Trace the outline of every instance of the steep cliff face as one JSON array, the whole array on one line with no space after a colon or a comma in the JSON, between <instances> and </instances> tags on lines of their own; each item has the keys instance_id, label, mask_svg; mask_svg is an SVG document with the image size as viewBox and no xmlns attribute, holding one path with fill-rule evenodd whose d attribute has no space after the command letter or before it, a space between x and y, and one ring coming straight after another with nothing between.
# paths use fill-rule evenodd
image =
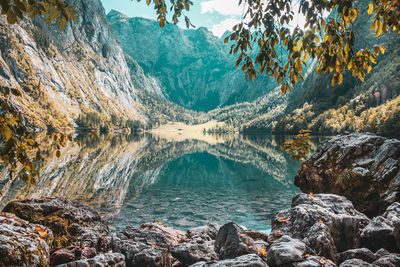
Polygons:
<instances>
[{"instance_id":1,"label":"steep cliff face","mask_svg":"<svg viewBox=\"0 0 400 267\"><path fill-rule=\"evenodd\" d=\"M139 109L137 92L131 81L129 72L122 49L117 41L109 24L100 0L85 1L81 0L73 0L69 2L79 11L77 24L71 21L64 31L53 25L48 25L43 18L39 17L28 19L15 25L7 25L4 15L0 19L0 83L18 88L23 92L23 99L15 99L21 107L22 111L28 115L38 118L42 124L65 125L71 125L74 119L81 113L90 111L99 113L106 118L113 114L126 118L145 120Z\"/></svg>"},{"instance_id":2,"label":"steep cliff face","mask_svg":"<svg viewBox=\"0 0 400 267\"><path fill-rule=\"evenodd\" d=\"M229 54L230 45L225 45L222 39L217 38L205 28L199 28L195 30L184 30L174 25L166 25L164 29L159 28L158 22L142 18L130 18L117 11L111 11L107 16L110 23L125 52L142 67L145 75L158 81L162 94L168 99L186 108L201 111L208 111L215 108L244 101L252 101L259 97L264 95L275 87L275 83L265 77L252 82L246 80L243 72L235 67L236 56Z\"/></svg>"}]
</instances>

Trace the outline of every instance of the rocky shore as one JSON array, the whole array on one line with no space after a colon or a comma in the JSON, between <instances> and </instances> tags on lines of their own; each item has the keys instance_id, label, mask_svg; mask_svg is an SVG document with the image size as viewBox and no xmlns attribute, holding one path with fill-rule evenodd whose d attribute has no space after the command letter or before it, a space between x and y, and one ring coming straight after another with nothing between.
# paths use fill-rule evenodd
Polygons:
<instances>
[{"instance_id":1,"label":"rocky shore","mask_svg":"<svg viewBox=\"0 0 400 267\"><path fill-rule=\"evenodd\" d=\"M28 199L9 203L0 214L0 266L55 266L70 267L93 266L131 266L138 267L155 266L180 267L184 266L203 267L222 267L226 266L243 267L291 266L296 267L338 266L342 267L363 266L400 267L400 205L398 198L400 179L400 146L398 140L390 140L368 134L351 134L336 137L322 144L316 153L303 164L296 181L304 192L294 197L290 208L276 212L271 221L271 231L269 235L256 231L243 229L233 221L222 226L213 224L195 228L184 232L156 222L127 227L121 232L110 232L107 222L102 219L96 211L82 204L61 198ZM325 193L333 191L338 194Z\"/></svg>"}]
</instances>

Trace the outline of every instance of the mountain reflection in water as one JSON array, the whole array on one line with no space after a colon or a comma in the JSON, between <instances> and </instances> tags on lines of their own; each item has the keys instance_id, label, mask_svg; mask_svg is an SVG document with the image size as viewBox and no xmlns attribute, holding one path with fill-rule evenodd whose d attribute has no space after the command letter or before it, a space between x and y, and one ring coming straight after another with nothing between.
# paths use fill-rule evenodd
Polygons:
<instances>
[{"instance_id":1,"label":"mountain reflection in water","mask_svg":"<svg viewBox=\"0 0 400 267\"><path fill-rule=\"evenodd\" d=\"M101 136L97 139L89 135L83 135L78 137L82 143L81 147L74 145L64 148L60 158L50 155L45 158L37 184L31 185L4 177L0 182L0 210L9 200L33 197L58 196L74 199L97 209L112 222L115 229L121 229L128 225L139 225L145 222L158 221L183 230L213 222L221 224L232 220L247 228L268 232L271 217L276 211L289 207L293 196L300 191L293 184L293 179L300 165L279 149L286 137L278 136L219 136L217 142L211 144L200 140L168 141L151 135L135 136ZM314 138L312 142L316 145L324 138Z\"/></svg>"}]
</instances>

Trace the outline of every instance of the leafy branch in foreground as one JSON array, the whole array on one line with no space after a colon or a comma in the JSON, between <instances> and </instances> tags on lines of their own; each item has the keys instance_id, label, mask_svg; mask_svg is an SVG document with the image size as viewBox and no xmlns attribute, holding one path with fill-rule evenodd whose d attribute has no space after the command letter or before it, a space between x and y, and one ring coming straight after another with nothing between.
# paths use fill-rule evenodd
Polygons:
<instances>
[{"instance_id":1,"label":"leafy branch in foreground","mask_svg":"<svg viewBox=\"0 0 400 267\"><path fill-rule=\"evenodd\" d=\"M310 139L310 131L308 130L300 130L298 135L295 136L292 140L284 142L283 146L280 148L290 154L293 160L298 160L305 159L307 155L311 152Z\"/></svg>"},{"instance_id":2,"label":"leafy branch in foreground","mask_svg":"<svg viewBox=\"0 0 400 267\"><path fill-rule=\"evenodd\" d=\"M258 75L264 74L274 77L281 86L282 93L291 91L297 82L304 79L302 72L309 58L315 58L318 62L317 73L333 73L332 85L343 83L343 72L350 69L354 77L364 81L365 75L371 71L372 64L376 64L376 59L379 54L383 54L386 49L382 46L371 46L366 43L366 47L356 50L355 43L356 38L364 38L360 36L356 36L355 21L363 11L370 15L374 14L373 22L370 29L376 31L376 37L389 31L400 33L400 2L396 0L372 0L363 2L352 0L301 0L298 5L298 12L306 18L306 23L303 29L298 26L293 29L289 24L294 24L296 0L242 0L238 2L246 7L242 22L235 26L231 35L226 38L224 42L233 41L230 52L238 55L236 66L241 66L247 78L254 79ZM370 3L367 7L362 10L356 4L364 5ZM258 50L254 59L252 54L253 50ZM326 14L331 14L327 19ZM284 57L283 52L288 53Z\"/></svg>"}]
</instances>

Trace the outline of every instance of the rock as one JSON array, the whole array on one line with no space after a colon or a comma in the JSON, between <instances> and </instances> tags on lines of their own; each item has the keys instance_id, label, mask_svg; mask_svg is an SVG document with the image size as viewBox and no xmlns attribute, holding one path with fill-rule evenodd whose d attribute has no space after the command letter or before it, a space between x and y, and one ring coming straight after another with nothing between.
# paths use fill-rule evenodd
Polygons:
<instances>
[{"instance_id":1,"label":"rock","mask_svg":"<svg viewBox=\"0 0 400 267\"><path fill-rule=\"evenodd\" d=\"M168 240L170 247L172 247L176 245L181 242L184 237L185 237L186 233L182 231L174 229L170 227L166 227L166 226L155 223L146 223L141 226L142 229L159 232L160 233L164 235Z\"/></svg>"},{"instance_id":2,"label":"rock","mask_svg":"<svg viewBox=\"0 0 400 267\"><path fill-rule=\"evenodd\" d=\"M369 219L363 214L355 210L351 202L344 197L328 194L318 194L314 195L304 194L299 194L293 198L291 208L277 212L272 219L272 228L271 230L272 236L286 234L294 238L301 240L318 254L334 261L338 259L337 251L340 252L359 247L359 238L361 230L369 223Z\"/></svg>"},{"instance_id":3,"label":"rock","mask_svg":"<svg viewBox=\"0 0 400 267\"><path fill-rule=\"evenodd\" d=\"M354 249L350 250L340 253L340 256L339 263L341 263L347 260L352 259L360 259L368 263L372 263L373 261L377 260L377 256L372 253L369 249L365 248L357 248L359 249Z\"/></svg>"},{"instance_id":4,"label":"rock","mask_svg":"<svg viewBox=\"0 0 400 267\"><path fill-rule=\"evenodd\" d=\"M309 253L306 245L302 242L300 240L294 239L289 236L283 236L273 243L271 245L267 253L267 261L268 265L273 266L289 266L296 262L300 262L305 260L305 255Z\"/></svg>"},{"instance_id":5,"label":"rock","mask_svg":"<svg viewBox=\"0 0 400 267\"><path fill-rule=\"evenodd\" d=\"M201 243L192 242L188 243L182 243L177 245L173 248L171 252L173 257L177 259L186 266L193 264L200 261L206 261L206 262L219 259L217 255L214 251L212 242L208 241L207 242Z\"/></svg>"},{"instance_id":6,"label":"rock","mask_svg":"<svg viewBox=\"0 0 400 267\"><path fill-rule=\"evenodd\" d=\"M293 267L320 267L322 266L327 267L336 267L336 264L330 260L327 259L323 257L315 256L308 256L307 259L301 262L297 262L293 264Z\"/></svg>"},{"instance_id":7,"label":"rock","mask_svg":"<svg viewBox=\"0 0 400 267\"><path fill-rule=\"evenodd\" d=\"M245 233L254 240L256 241L257 240L261 240L267 242L269 242L269 236L266 234L258 231L250 230L245 230Z\"/></svg>"},{"instance_id":8,"label":"rock","mask_svg":"<svg viewBox=\"0 0 400 267\"><path fill-rule=\"evenodd\" d=\"M263 261L260 257L255 254L248 254L233 259L229 259L217 262L216 261L210 262L199 262L189 266L192 267L268 267L268 264Z\"/></svg>"},{"instance_id":9,"label":"rock","mask_svg":"<svg viewBox=\"0 0 400 267\"><path fill-rule=\"evenodd\" d=\"M373 262L373 263L375 266L384 267L396 267L400 266L400 256L397 254L390 254L386 255Z\"/></svg>"},{"instance_id":10,"label":"rock","mask_svg":"<svg viewBox=\"0 0 400 267\"><path fill-rule=\"evenodd\" d=\"M78 259L80 259L79 247L70 247L66 248L60 248L51 253L50 260L52 266L58 265L74 261Z\"/></svg>"},{"instance_id":11,"label":"rock","mask_svg":"<svg viewBox=\"0 0 400 267\"><path fill-rule=\"evenodd\" d=\"M347 260L338 266L341 267L374 267L374 265L364 261L360 259L351 259Z\"/></svg>"},{"instance_id":12,"label":"rock","mask_svg":"<svg viewBox=\"0 0 400 267\"><path fill-rule=\"evenodd\" d=\"M231 222L222 226L219 230L215 242L214 246L215 252L220 255L218 256L222 259L236 258L236 257L247 254L258 253L256 244L253 239L248 236L243 229L233 222Z\"/></svg>"},{"instance_id":13,"label":"rock","mask_svg":"<svg viewBox=\"0 0 400 267\"><path fill-rule=\"evenodd\" d=\"M54 234L54 238L51 248L64 247L71 245L84 245L88 247L94 247L99 251L104 250L107 245L107 241L106 236L108 232L108 225L94 209L74 201L61 198L43 198L41 199L28 199L20 201L14 201L9 203L4 209L4 211L14 213L19 217L30 222L43 225L51 229Z\"/></svg>"},{"instance_id":14,"label":"rock","mask_svg":"<svg viewBox=\"0 0 400 267\"><path fill-rule=\"evenodd\" d=\"M375 252L376 251L381 248L384 248L390 251L396 250L396 245L393 233L394 229L393 225L391 221L381 216L379 216L372 219L370 223L362 230L361 235L361 244Z\"/></svg>"},{"instance_id":15,"label":"rock","mask_svg":"<svg viewBox=\"0 0 400 267\"><path fill-rule=\"evenodd\" d=\"M308 160L303 163L294 183L304 192L323 193L331 193L345 196L353 203L355 208L370 217L376 216L383 213L386 208L395 201L400 201L400 185L399 181L400 175L400 141L393 139L389 139L368 133L351 133L353 134L340 135L324 142L319 146L317 150Z\"/></svg>"},{"instance_id":16,"label":"rock","mask_svg":"<svg viewBox=\"0 0 400 267\"><path fill-rule=\"evenodd\" d=\"M202 226L190 229L186 232L186 236L185 238L186 242L194 241L200 237L200 238L208 240L208 241L215 240L217 236L218 232L220 228L220 225L214 224L209 224L205 226Z\"/></svg>"},{"instance_id":17,"label":"rock","mask_svg":"<svg viewBox=\"0 0 400 267\"><path fill-rule=\"evenodd\" d=\"M17 217L13 214L5 213L1 212L0 215L0 266L19 266L23 267L46 266L50 265L50 250L49 245L52 241L53 235L51 230L41 225L30 223Z\"/></svg>"},{"instance_id":18,"label":"rock","mask_svg":"<svg viewBox=\"0 0 400 267\"><path fill-rule=\"evenodd\" d=\"M378 259L382 257L390 254L390 252L383 248L381 249L380 249L374 254L376 257Z\"/></svg>"},{"instance_id":19,"label":"rock","mask_svg":"<svg viewBox=\"0 0 400 267\"><path fill-rule=\"evenodd\" d=\"M125 256L119 253L107 253L105 254L101 254L93 258L89 259L80 260L56 266L57 267L125 267Z\"/></svg>"},{"instance_id":20,"label":"rock","mask_svg":"<svg viewBox=\"0 0 400 267\"><path fill-rule=\"evenodd\" d=\"M126 265L129 267L139 267L144 266L153 267L164 266L166 267L171 266L170 251L170 247L167 238L162 234L158 232L146 230L134 227L127 227L121 232L113 233L111 236L111 246L114 252L122 253L125 257Z\"/></svg>"}]
</instances>

